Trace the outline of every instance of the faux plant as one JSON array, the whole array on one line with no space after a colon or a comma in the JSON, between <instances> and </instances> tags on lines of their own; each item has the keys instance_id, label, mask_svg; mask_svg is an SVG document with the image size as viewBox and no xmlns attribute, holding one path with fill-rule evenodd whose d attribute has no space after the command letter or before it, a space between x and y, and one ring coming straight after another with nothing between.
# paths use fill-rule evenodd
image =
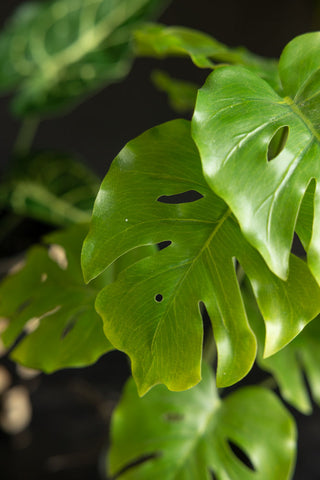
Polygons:
<instances>
[{"instance_id":1,"label":"faux plant","mask_svg":"<svg viewBox=\"0 0 320 480\"><path fill-rule=\"evenodd\" d=\"M126 353L130 359L133 378L128 381L112 421L111 445L106 464L110 479L223 480L283 480L292 478L296 453L296 430L293 418L278 395L265 386L233 387L250 371L255 361L272 376L284 400L305 414L311 412L311 401L302 375L308 379L314 402L320 403L320 315L320 166L320 33L308 33L292 40L284 49L279 61L260 58L244 49L230 49L204 33L184 28L145 23L164 3L156 0L56 0L40 4L27 4L15 14L0 36L0 88L14 90L13 113L31 124L53 111L57 113L95 90L126 75L134 56L186 56L199 68L208 69L208 78L201 88L186 80L177 80L160 71L154 73L153 82L168 94L171 104L181 111L193 110L192 119L177 119L152 128L127 144L113 162L99 189L97 178L74 159L48 152L35 154L21 147L0 191L2 204L5 209L61 227L28 251L24 265L6 276L0 287L0 315L8 320L1 339L17 363L49 373L62 368L88 365L113 348ZM299 259L292 247L294 235L300 239L307 256Z\"/></svg>"}]
</instances>

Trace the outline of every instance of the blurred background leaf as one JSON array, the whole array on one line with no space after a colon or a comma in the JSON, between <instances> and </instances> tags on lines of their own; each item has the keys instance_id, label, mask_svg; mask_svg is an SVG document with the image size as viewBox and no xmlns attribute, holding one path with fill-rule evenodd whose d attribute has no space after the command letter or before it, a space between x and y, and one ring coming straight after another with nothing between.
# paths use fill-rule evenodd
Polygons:
<instances>
[{"instance_id":1,"label":"blurred background leaf","mask_svg":"<svg viewBox=\"0 0 320 480\"><path fill-rule=\"evenodd\" d=\"M160 70L154 70L152 73L151 80L157 89L167 94L169 104L173 110L179 113L192 112L194 108L198 89L198 85L191 82L174 78L169 75L165 72Z\"/></svg>"},{"instance_id":2,"label":"blurred background leaf","mask_svg":"<svg viewBox=\"0 0 320 480\"><path fill-rule=\"evenodd\" d=\"M19 363L28 367L39 369L48 373L62 368L83 366L93 363L103 354L114 349L103 333L102 322L95 310L94 303L97 291L95 287L102 288L111 272L98 284L87 287L83 281L80 263L80 254L82 242L88 227L84 225L77 225L67 230L51 234L45 238L45 244L32 247L27 254L26 261L17 267L0 285L0 316L8 319L8 326L1 335L6 348L12 348L11 357Z\"/></svg>"},{"instance_id":3,"label":"blurred background leaf","mask_svg":"<svg viewBox=\"0 0 320 480\"><path fill-rule=\"evenodd\" d=\"M211 36L202 32L192 29L180 26L168 26L150 23L142 26L134 32L135 49L138 56L147 56L159 58L164 58L170 56L189 56L195 65L200 68L215 68L216 64L225 63L245 66L259 75L267 81L277 90L281 90L281 86L277 69L277 62L272 59L267 59L254 54L245 48L241 47L231 48L218 41Z\"/></svg>"},{"instance_id":4,"label":"blurred background leaf","mask_svg":"<svg viewBox=\"0 0 320 480\"><path fill-rule=\"evenodd\" d=\"M0 187L0 201L2 207L8 208L17 214L55 225L64 226L74 223L85 223L90 221L91 211L95 197L99 187L99 179L83 164L79 160L67 155L51 152L41 152L21 159L9 170Z\"/></svg>"},{"instance_id":5,"label":"blurred background leaf","mask_svg":"<svg viewBox=\"0 0 320 480\"><path fill-rule=\"evenodd\" d=\"M262 317L257 306L249 281L246 278L241 289L250 323L254 330L258 341L258 351L257 360L260 367L265 370L271 373L277 384L283 397L286 401L304 414L310 414L312 411L312 403L310 398L320 406L320 317L315 318L300 334L279 352L267 358L263 358L263 351L265 340L265 329Z\"/></svg>"},{"instance_id":6,"label":"blurred background leaf","mask_svg":"<svg viewBox=\"0 0 320 480\"><path fill-rule=\"evenodd\" d=\"M162 0L67 0L55 0L43 3L27 3L19 8L7 24L0 37L0 89L5 90L17 90L12 106L14 113L20 116L31 115L42 115L72 105L97 89L122 78L128 73L134 56L131 41L132 30L138 26L141 21L152 18L163 9L167 2Z\"/></svg>"},{"instance_id":7,"label":"blurred background leaf","mask_svg":"<svg viewBox=\"0 0 320 480\"><path fill-rule=\"evenodd\" d=\"M240 389L221 400L215 387L215 381L208 367L204 366L202 380L196 387L184 392L170 392L163 386L158 386L141 399L138 395L135 384L132 379L127 382L122 399L114 413L111 431L111 447L108 461L109 473L119 480L180 480L184 479L203 480L210 480L213 476L219 480L285 480L290 478L295 456L295 440L296 436L294 421L276 396L271 392L258 387L249 387Z\"/></svg>"}]
</instances>

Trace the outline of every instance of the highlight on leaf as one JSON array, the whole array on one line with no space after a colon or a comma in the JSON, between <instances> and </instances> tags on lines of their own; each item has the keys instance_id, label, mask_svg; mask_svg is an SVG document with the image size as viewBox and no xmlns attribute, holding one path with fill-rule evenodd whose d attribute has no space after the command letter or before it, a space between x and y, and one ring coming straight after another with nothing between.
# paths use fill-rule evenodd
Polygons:
<instances>
[{"instance_id":1,"label":"highlight on leaf","mask_svg":"<svg viewBox=\"0 0 320 480\"><path fill-rule=\"evenodd\" d=\"M292 340L320 311L320 289L303 261L292 255L290 259L290 273L287 283L272 274L261 257L244 238L236 221L228 207L207 185L203 176L199 155L190 135L190 122L177 120L149 130L128 144L114 161L100 188L94 207L91 226L82 251L82 266L87 281L99 276L106 268L125 253L139 246L167 243L165 248L123 270L115 282L105 287L97 296L96 308L103 319L105 333L115 347L130 356L133 374L140 394L145 394L154 384L164 383L172 390L185 390L200 381L203 334L203 324L200 310L202 301L210 317L218 354L217 381L219 386L231 385L239 380L250 370L256 354L256 339L249 325L235 270L235 258L250 279L258 303L266 324L265 356L271 355ZM171 203L158 202L159 198L175 197L191 190L202 196L191 202Z\"/></svg>"}]
</instances>

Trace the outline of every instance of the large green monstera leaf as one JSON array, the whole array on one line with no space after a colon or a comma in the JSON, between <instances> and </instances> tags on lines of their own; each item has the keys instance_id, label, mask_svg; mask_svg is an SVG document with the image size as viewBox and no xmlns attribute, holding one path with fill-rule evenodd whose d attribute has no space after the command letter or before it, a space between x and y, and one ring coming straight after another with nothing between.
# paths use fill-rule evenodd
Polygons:
<instances>
[{"instance_id":1,"label":"large green monstera leaf","mask_svg":"<svg viewBox=\"0 0 320 480\"><path fill-rule=\"evenodd\" d=\"M315 319L291 342L287 346L277 353L267 358L263 358L263 349L265 338L265 330L261 316L248 281L246 278L241 287L242 294L245 301L246 309L250 323L253 328L258 340L258 351L257 360L260 367L265 370L271 373L279 386L282 395L285 400L305 414L311 413L312 409L312 405L306 382L308 382L313 400L320 406L320 316Z\"/></svg>"},{"instance_id":2,"label":"large green monstera leaf","mask_svg":"<svg viewBox=\"0 0 320 480\"><path fill-rule=\"evenodd\" d=\"M28 253L25 263L20 270L8 276L0 285L0 316L8 318L8 326L1 336L6 347L14 346L11 356L14 360L26 366L48 372L62 368L83 366L95 362L100 356L113 348L103 333L102 322L94 307L96 293L106 282L111 273L107 271L107 276L88 288L84 283L80 266L80 253L82 242L88 228L82 225L73 227L65 231L51 234L45 239L46 245L32 247Z\"/></svg>"},{"instance_id":3,"label":"large green monstera leaf","mask_svg":"<svg viewBox=\"0 0 320 480\"><path fill-rule=\"evenodd\" d=\"M17 10L0 37L0 89L18 88L18 93L14 100L13 109L19 115L37 114L52 111L79 100L85 95L126 75L131 65L133 54L131 42L131 33L140 21L153 15L159 7L163 8L164 1L158 0L55 0L42 3L28 3Z\"/></svg>"},{"instance_id":4,"label":"large green monstera leaf","mask_svg":"<svg viewBox=\"0 0 320 480\"><path fill-rule=\"evenodd\" d=\"M204 87L200 90L193 120L193 135L199 149L206 179L214 191L225 200L237 218L246 237L261 253L272 270L282 278L287 278L290 251L299 210L307 189L309 198L303 211L307 218L301 218L297 229L308 255L308 264L320 284L320 105L320 33L310 33L298 37L288 44L280 58L279 72L284 94L280 97L266 82L243 67L222 67L210 75Z\"/></svg>"},{"instance_id":5,"label":"large green monstera leaf","mask_svg":"<svg viewBox=\"0 0 320 480\"><path fill-rule=\"evenodd\" d=\"M210 480L213 474L217 480L286 480L290 478L295 457L295 425L290 415L273 393L258 387L242 388L220 401L215 389L214 380L208 369L203 368L203 381L191 390L177 393L169 392L164 386L159 386L143 398L138 397L135 384L131 379L126 386L123 397L113 416L111 432L111 447L108 460L109 474L120 480ZM246 465L232 450L235 446L242 451L242 459L247 458Z\"/></svg>"},{"instance_id":6,"label":"large green monstera leaf","mask_svg":"<svg viewBox=\"0 0 320 480\"><path fill-rule=\"evenodd\" d=\"M270 272L262 258L245 239L227 205L210 190L203 177L199 155L190 135L190 122L177 120L151 129L127 145L115 160L102 184L95 203L90 231L85 241L82 256L83 270L87 281L98 276L120 256L139 246L164 242L167 247L124 270L113 283L106 287L97 297L96 307L104 321L105 334L116 348L127 353L131 358L133 374L141 395L156 383L163 383L173 390L181 390L191 387L200 380L203 331L200 309L202 301L210 316L218 352L217 383L223 386L235 383L247 373L255 359L256 341L248 323L235 271L237 259L249 277L266 323L267 332L265 354L269 355L283 347L320 311L320 290L304 262L291 255L289 281L283 281Z\"/></svg>"}]
</instances>

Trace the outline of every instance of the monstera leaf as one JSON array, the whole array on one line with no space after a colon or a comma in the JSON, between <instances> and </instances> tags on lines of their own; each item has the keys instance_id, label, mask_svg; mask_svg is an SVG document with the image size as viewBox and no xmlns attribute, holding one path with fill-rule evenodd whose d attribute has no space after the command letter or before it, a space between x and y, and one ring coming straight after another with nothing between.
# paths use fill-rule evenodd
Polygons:
<instances>
[{"instance_id":1,"label":"monstera leaf","mask_svg":"<svg viewBox=\"0 0 320 480\"><path fill-rule=\"evenodd\" d=\"M0 200L3 206L8 207L18 214L34 218L49 223L61 226L65 226L75 223L89 223L94 200L99 186L97 177L84 165L67 155L50 152L42 152L20 160L7 175L0 187Z\"/></svg>"},{"instance_id":2,"label":"monstera leaf","mask_svg":"<svg viewBox=\"0 0 320 480\"><path fill-rule=\"evenodd\" d=\"M262 258L244 238L227 205L210 190L203 177L199 155L190 135L190 122L177 120L152 129L128 144L115 160L102 184L95 203L90 231L84 243L82 262L86 281L95 278L123 254L140 246L162 242L163 249L126 269L118 276L117 281L106 287L97 297L96 307L104 321L105 334L116 348L127 353L131 358L133 374L141 395L156 383L165 383L172 391L190 388L200 380L203 331L199 304L204 303L211 319L218 352L217 383L224 386L236 382L248 372L255 358L256 341L248 323L235 271L237 258L252 283L259 306L266 322L267 333L265 353L269 355L283 347L320 311L320 290L304 262L292 255L290 275L286 283L270 272Z\"/></svg>"},{"instance_id":3,"label":"monstera leaf","mask_svg":"<svg viewBox=\"0 0 320 480\"><path fill-rule=\"evenodd\" d=\"M222 67L210 75L204 87L200 90L193 120L193 135L200 152L206 179L214 191L226 201L237 218L246 237L261 253L272 270L283 279L288 275L289 257L295 226L304 196L308 190L308 198L304 205L303 212L306 218L300 218L298 231L308 255L308 264L320 284L320 191L319 187L320 173L320 74L320 33L311 33L295 38L285 49L280 59L279 72L284 94L280 97L266 82L243 67Z\"/></svg>"},{"instance_id":4,"label":"monstera leaf","mask_svg":"<svg viewBox=\"0 0 320 480\"><path fill-rule=\"evenodd\" d=\"M83 96L126 75L130 67L133 57L131 42L131 31L140 21L153 15L159 7L163 8L163 0L55 0L44 3L28 3L17 10L0 37L0 88L5 89L19 88L13 104L14 111L20 115L27 115L53 111L80 100Z\"/></svg>"},{"instance_id":5,"label":"monstera leaf","mask_svg":"<svg viewBox=\"0 0 320 480\"><path fill-rule=\"evenodd\" d=\"M123 397L113 416L111 432L111 447L109 457L109 474L120 480L188 480L210 480L213 474L217 480L284 480L289 479L295 459L295 426L292 418L274 394L259 387L243 388L221 400L217 394L212 376L208 369L204 368L202 382L191 390L177 393L169 392L164 386L159 386L143 398L138 397L135 385L132 379L127 383ZM241 452L243 461L237 456L235 447Z\"/></svg>"},{"instance_id":6,"label":"monstera leaf","mask_svg":"<svg viewBox=\"0 0 320 480\"><path fill-rule=\"evenodd\" d=\"M21 364L48 372L67 367L83 366L94 362L103 354L113 348L103 333L102 322L94 307L96 293L106 282L111 273L109 272L102 283L100 278L95 285L88 287L84 283L80 266L80 252L83 239L87 231L88 226L76 226L65 231L49 235L45 240L47 245L33 247L28 253L25 265L17 272L8 276L0 285L0 317L8 317L8 326L2 335L2 340L7 347L15 345L11 355L14 360ZM24 331L24 335L21 341L14 345Z\"/></svg>"},{"instance_id":7,"label":"monstera leaf","mask_svg":"<svg viewBox=\"0 0 320 480\"><path fill-rule=\"evenodd\" d=\"M183 27L169 27L164 25L151 23L142 26L134 31L135 49L137 55L163 58L169 56L190 56L195 65L201 68L214 68L215 64L213 62L245 65L266 79L274 88L281 89L277 68L277 63L273 60L266 59L253 54L244 48L230 48L208 35L201 32Z\"/></svg>"},{"instance_id":8,"label":"monstera leaf","mask_svg":"<svg viewBox=\"0 0 320 480\"><path fill-rule=\"evenodd\" d=\"M320 316L313 320L292 342L279 352L268 358L263 358L263 348L265 335L265 331L262 319L249 284L246 280L242 285L241 290L244 298L249 320L254 329L259 345L257 358L259 366L263 369L271 373L279 385L281 393L285 400L305 414L311 413L312 407L305 379L307 379L309 384L313 400L320 406Z\"/></svg>"}]
</instances>

